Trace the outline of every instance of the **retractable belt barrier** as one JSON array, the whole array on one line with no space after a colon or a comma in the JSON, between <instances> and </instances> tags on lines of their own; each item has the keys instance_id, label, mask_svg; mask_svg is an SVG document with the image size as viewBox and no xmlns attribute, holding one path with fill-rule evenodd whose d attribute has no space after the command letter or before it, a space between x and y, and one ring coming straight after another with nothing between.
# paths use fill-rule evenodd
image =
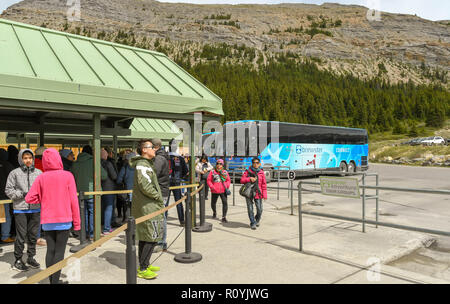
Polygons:
<instances>
[{"instance_id":1,"label":"retractable belt barrier","mask_svg":"<svg viewBox=\"0 0 450 304\"><path fill-rule=\"evenodd\" d=\"M61 261L44 270L18 283L21 284L34 284L39 282L60 270L68 265L68 261L75 258L78 259L97 248L128 228L128 223L119 227L109 234L92 243ZM137 224L144 222L161 214L176 206L186 200L189 197L186 195L174 203L160 210L133 220L137 226ZM105 191L85 192L84 195L98 195L115 194L132 193L132 190L123 190L119 191ZM198 188L199 184L192 184L190 185L169 187L169 189L191 188L198 187L197 189L190 194L190 196L196 195L203 187L203 185ZM127 269L127 283L129 282L128 275L129 269ZM135 273L137 269L130 270ZM187 210L191 206L186 206ZM186 223L189 221L186 218ZM134 236L134 230L132 233Z\"/></svg>"}]
</instances>

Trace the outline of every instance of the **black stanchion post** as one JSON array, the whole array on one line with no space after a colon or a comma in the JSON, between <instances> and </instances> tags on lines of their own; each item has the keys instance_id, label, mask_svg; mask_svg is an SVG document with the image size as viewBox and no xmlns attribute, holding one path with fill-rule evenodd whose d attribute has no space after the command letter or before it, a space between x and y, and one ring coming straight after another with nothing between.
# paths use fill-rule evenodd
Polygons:
<instances>
[{"instance_id":1,"label":"black stanchion post","mask_svg":"<svg viewBox=\"0 0 450 304\"><path fill-rule=\"evenodd\" d=\"M136 254L135 237L136 223L134 217L130 216L127 221L126 238L126 284L137 284L137 275Z\"/></svg>"},{"instance_id":2,"label":"black stanchion post","mask_svg":"<svg viewBox=\"0 0 450 304\"><path fill-rule=\"evenodd\" d=\"M79 197L80 217L80 222L81 220L80 227L80 244L75 246L70 247L70 252L75 253L79 251L91 243L87 240L86 235L85 208L84 204L85 204L84 200L85 200L84 196L84 192L80 191L79 193Z\"/></svg>"},{"instance_id":3,"label":"black stanchion post","mask_svg":"<svg viewBox=\"0 0 450 304\"><path fill-rule=\"evenodd\" d=\"M199 193L200 209L200 226L197 226L192 229L192 231L197 232L210 232L212 229L212 224L210 223L206 223L205 220L205 185L206 187L205 183Z\"/></svg>"},{"instance_id":4,"label":"black stanchion post","mask_svg":"<svg viewBox=\"0 0 450 304\"><path fill-rule=\"evenodd\" d=\"M191 232L192 226L191 209L190 211L191 205L190 203L191 199L191 188L187 188L187 197L185 201L186 203L185 220L186 218L185 225L185 252L183 253L176 254L174 260L181 263L192 263L200 261L202 258L201 254L192 252L191 247Z\"/></svg>"}]
</instances>

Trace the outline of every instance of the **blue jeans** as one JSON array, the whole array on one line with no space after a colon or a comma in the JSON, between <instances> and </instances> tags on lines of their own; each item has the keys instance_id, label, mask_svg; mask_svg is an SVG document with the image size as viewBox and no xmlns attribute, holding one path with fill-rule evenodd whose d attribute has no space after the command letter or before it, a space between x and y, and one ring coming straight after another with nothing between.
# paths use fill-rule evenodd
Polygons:
<instances>
[{"instance_id":1,"label":"blue jeans","mask_svg":"<svg viewBox=\"0 0 450 304\"><path fill-rule=\"evenodd\" d=\"M12 219L10 213L10 204L4 204L5 212L6 222L1 224L1 239L2 241L8 239L10 236L11 238L11 229Z\"/></svg>"},{"instance_id":2,"label":"blue jeans","mask_svg":"<svg viewBox=\"0 0 450 304\"><path fill-rule=\"evenodd\" d=\"M163 249L167 249L167 240L166 242L167 236L167 212L165 212L164 215L164 221L163 236L161 241L157 243L159 244L158 245L163 247ZM165 201L165 207L167 207L169 203L170 195L170 193L168 197L163 197L163 201Z\"/></svg>"},{"instance_id":3,"label":"blue jeans","mask_svg":"<svg viewBox=\"0 0 450 304\"><path fill-rule=\"evenodd\" d=\"M110 195L103 195L102 198L102 203L104 211L104 225L103 232L110 232L111 228L111 223L113 215L114 209L113 211L115 196L114 194Z\"/></svg>"},{"instance_id":4,"label":"blue jeans","mask_svg":"<svg viewBox=\"0 0 450 304\"><path fill-rule=\"evenodd\" d=\"M262 204L262 199L252 199L246 198L248 215L251 223L249 224L252 225L259 223L259 222L261 218L263 209ZM254 202L256 206L257 212L256 216L254 215L253 202Z\"/></svg>"},{"instance_id":5,"label":"blue jeans","mask_svg":"<svg viewBox=\"0 0 450 304\"><path fill-rule=\"evenodd\" d=\"M87 237L92 238L93 238L94 234L94 200L93 198L91 199L87 199L84 201L85 207L85 225L86 233Z\"/></svg>"}]
</instances>

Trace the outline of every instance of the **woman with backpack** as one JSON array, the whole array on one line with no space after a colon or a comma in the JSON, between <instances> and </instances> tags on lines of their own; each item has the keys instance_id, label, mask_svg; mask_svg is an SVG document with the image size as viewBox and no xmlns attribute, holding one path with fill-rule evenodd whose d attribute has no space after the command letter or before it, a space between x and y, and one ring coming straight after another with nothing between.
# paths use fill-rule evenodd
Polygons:
<instances>
[{"instance_id":1,"label":"woman with backpack","mask_svg":"<svg viewBox=\"0 0 450 304\"><path fill-rule=\"evenodd\" d=\"M252 165L244 173L241 178L240 183L242 184L253 183L252 192L252 198L246 197L247 206L251 229L255 230L259 225L261 219L263 208L262 203L262 199L267 200L267 185L265 175L263 170L261 166L260 160L255 156L252 160ZM257 212L255 217L253 207L253 202L255 203Z\"/></svg>"},{"instance_id":2,"label":"woman with backpack","mask_svg":"<svg viewBox=\"0 0 450 304\"><path fill-rule=\"evenodd\" d=\"M227 197L230 193L229 189L231 182L228 172L224 168L224 161L221 159L217 160L215 169L210 172L207 179L207 184L210 189L212 194L211 201L211 205L213 212L213 218L216 218L217 215L216 210L216 205L219 195L223 204L222 213L222 222L227 223L226 215L228 207L227 202Z\"/></svg>"}]
</instances>

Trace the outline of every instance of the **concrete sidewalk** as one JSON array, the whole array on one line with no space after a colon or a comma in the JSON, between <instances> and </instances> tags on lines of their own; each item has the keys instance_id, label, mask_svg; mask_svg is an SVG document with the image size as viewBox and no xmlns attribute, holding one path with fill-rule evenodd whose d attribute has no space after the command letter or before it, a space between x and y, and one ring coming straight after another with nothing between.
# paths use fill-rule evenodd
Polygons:
<instances>
[{"instance_id":1,"label":"concrete sidewalk","mask_svg":"<svg viewBox=\"0 0 450 304\"><path fill-rule=\"evenodd\" d=\"M250 283L326 283L371 283L450 283L445 281L382 264L368 267L378 260L388 263L433 241L433 237L418 233L366 225L366 233L361 233L361 225L344 221L308 216L303 216L304 241L303 252L299 252L298 216L289 214L291 210L283 208L291 203L284 193L277 202L272 193L269 200L265 203L261 226L255 230L250 229L245 201L240 197L236 197L236 206L232 206L232 197L229 198L228 223L224 224L207 216L207 222L214 224L212 232L204 233L192 233L192 251L204 256L200 262L192 264L181 264L174 261L175 254L184 252L184 230L178 224L174 208L169 211L168 235L168 245L174 241L167 253L154 253L151 260L152 264L162 267L158 278L151 281L138 279L138 284L165 284L178 283L182 284L229 283L245 284ZM81 259L81 281L72 281L73 284L106 283L126 283L125 264L125 234L123 233ZM13 245L2 245L3 253L0 253L0 283L16 283L34 274L39 270L18 273L10 268L14 260ZM45 268L45 247L39 247L36 259ZM65 279L73 273L73 267L66 267L62 272ZM218 203L218 216L221 217L221 204ZM70 239L69 244L75 245L78 241ZM207 200L207 214L211 214L209 204ZM70 254L68 245L66 257ZM48 279L40 283L48 283Z\"/></svg>"}]
</instances>

